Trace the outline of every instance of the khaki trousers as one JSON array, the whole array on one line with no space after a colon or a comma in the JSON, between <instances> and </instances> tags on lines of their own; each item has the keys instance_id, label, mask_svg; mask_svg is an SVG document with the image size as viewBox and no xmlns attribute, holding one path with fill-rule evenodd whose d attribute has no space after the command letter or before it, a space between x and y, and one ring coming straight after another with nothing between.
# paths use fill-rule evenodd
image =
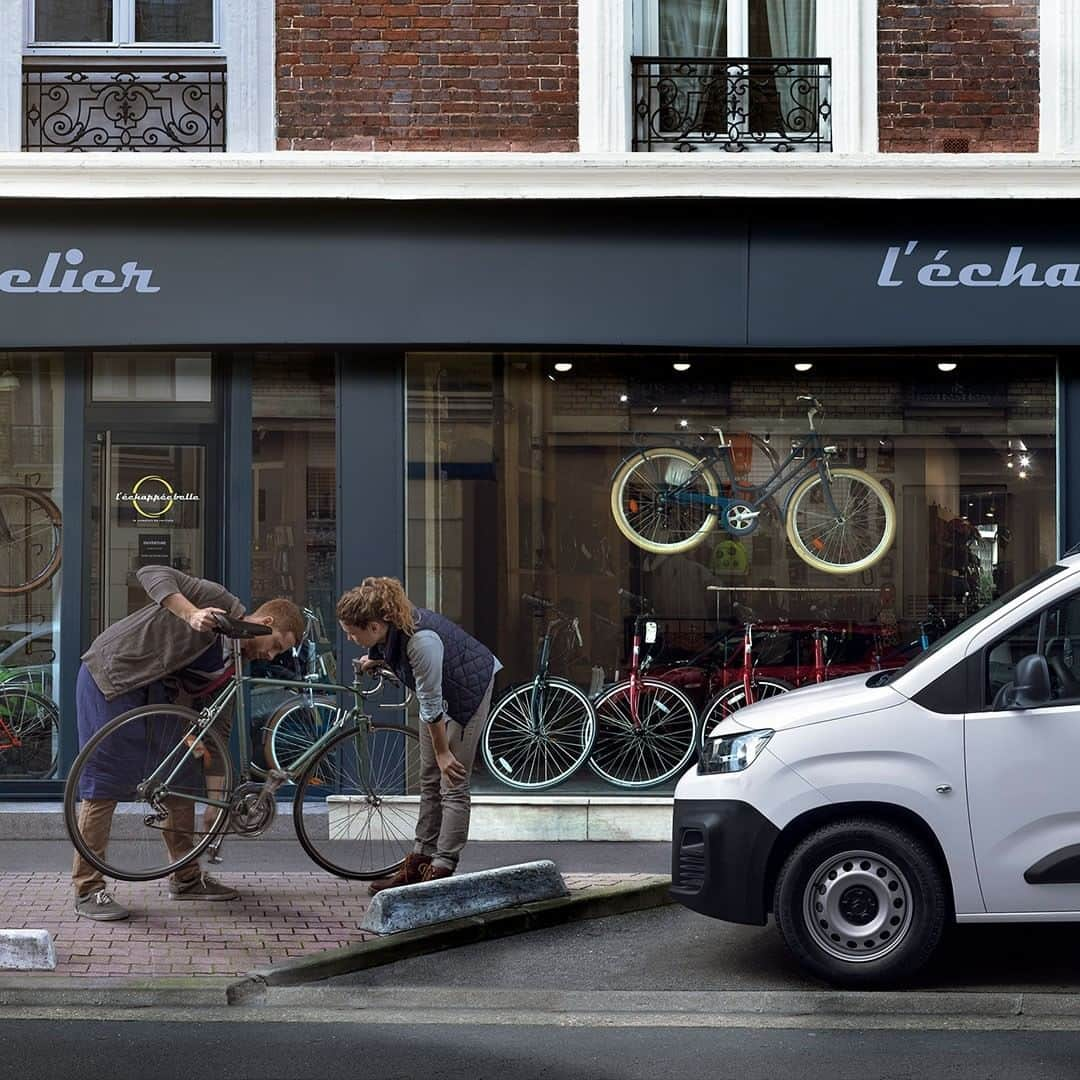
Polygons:
<instances>
[{"instance_id":1,"label":"khaki trousers","mask_svg":"<svg viewBox=\"0 0 1080 1080\"><path fill-rule=\"evenodd\" d=\"M468 838L471 805L470 786L472 770L490 706L494 682L494 677L489 684L480 705L464 727L451 718L446 724L449 749L466 769L466 779L459 784L448 784L438 766L428 724L420 721L419 732L421 774L420 780L421 792L414 853L431 856L433 864L455 869Z\"/></svg>"},{"instance_id":2,"label":"khaki trousers","mask_svg":"<svg viewBox=\"0 0 1080 1080\"><path fill-rule=\"evenodd\" d=\"M116 800L98 799L83 799L79 805L79 831L94 853L103 858L109 841L112 819L117 804ZM177 860L192 851L193 841L195 804L188 799L173 799L165 801L169 808L169 818L161 833L171 859ZM74 858L72 877L77 896L84 897L106 887L105 878L76 850ZM173 875L173 880L179 882L191 881L200 875L200 868L197 861L184 867Z\"/></svg>"}]
</instances>

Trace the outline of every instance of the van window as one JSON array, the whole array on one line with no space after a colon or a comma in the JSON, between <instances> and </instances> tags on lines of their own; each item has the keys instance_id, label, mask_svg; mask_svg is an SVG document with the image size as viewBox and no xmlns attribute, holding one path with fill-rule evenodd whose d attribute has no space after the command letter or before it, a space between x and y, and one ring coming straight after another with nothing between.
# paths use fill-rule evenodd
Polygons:
<instances>
[{"instance_id":1,"label":"van window","mask_svg":"<svg viewBox=\"0 0 1080 1080\"><path fill-rule=\"evenodd\" d=\"M1046 657L1054 699L1062 701L1080 701L1080 593L1076 593L1046 609L991 645L987 651L987 702L992 707L1004 687L1012 683L1017 662L1025 656L1037 653Z\"/></svg>"}]
</instances>

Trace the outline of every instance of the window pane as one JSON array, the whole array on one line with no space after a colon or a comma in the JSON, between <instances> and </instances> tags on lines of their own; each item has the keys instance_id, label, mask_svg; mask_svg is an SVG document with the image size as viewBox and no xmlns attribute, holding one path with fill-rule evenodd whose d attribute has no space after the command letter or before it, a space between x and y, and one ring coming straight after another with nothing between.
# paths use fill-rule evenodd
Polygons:
<instances>
[{"instance_id":1,"label":"window pane","mask_svg":"<svg viewBox=\"0 0 1080 1080\"><path fill-rule=\"evenodd\" d=\"M136 19L135 40L143 42L208 42L214 40L213 14L213 0L136 0Z\"/></svg>"},{"instance_id":2,"label":"window pane","mask_svg":"<svg viewBox=\"0 0 1080 1080\"><path fill-rule=\"evenodd\" d=\"M0 684L25 686L55 702L59 680L60 565L64 495L62 478L64 397L64 358L61 354L0 353ZM25 715L34 732L20 747L0 750L0 781L54 777L60 730L44 721L50 710L34 708Z\"/></svg>"},{"instance_id":3,"label":"window pane","mask_svg":"<svg viewBox=\"0 0 1080 1080\"><path fill-rule=\"evenodd\" d=\"M749 44L751 56L789 58L808 57L816 55L816 0L749 0Z\"/></svg>"},{"instance_id":4,"label":"window pane","mask_svg":"<svg viewBox=\"0 0 1080 1080\"><path fill-rule=\"evenodd\" d=\"M41 42L107 42L112 40L112 0L35 0L35 40Z\"/></svg>"},{"instance_id":5,"label":"window pane","mask_svg":"<svg viewBox=\"0 0 1080 1080\"><path fill-rule=\"evenodd\" d=\"M95 353L92 364L91 398L96 402L212 402L212 358L207 354L178 355L151 353Z\"/></svg>"},{"instance_id":6,"label":"window pane","mask_svg":"<svg viewBox=\"0 0 1080 1080\"><path fill-rule=\"evenodd\" d=\"M726 55L726 0L659 0L660 32L660 54L666 56L690 57Z\"/></svg>"}]
</instances>

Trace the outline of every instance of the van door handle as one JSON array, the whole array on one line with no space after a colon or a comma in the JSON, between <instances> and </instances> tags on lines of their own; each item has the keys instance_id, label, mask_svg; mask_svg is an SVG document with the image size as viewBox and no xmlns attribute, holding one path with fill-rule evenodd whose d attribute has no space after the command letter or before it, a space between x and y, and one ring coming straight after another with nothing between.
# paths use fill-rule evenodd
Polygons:
<instances>
[{"instance_id":1,"label":"van door handle","mask_svg":"<svg viewBox=\"0 0 1080 1080\"><path fill-rule=\"evenodd\" d=\"M936 792L943 795L950 793L952 789L951 785L947 784L942 784L935 788Z\"/></svg>"}]
</instances>

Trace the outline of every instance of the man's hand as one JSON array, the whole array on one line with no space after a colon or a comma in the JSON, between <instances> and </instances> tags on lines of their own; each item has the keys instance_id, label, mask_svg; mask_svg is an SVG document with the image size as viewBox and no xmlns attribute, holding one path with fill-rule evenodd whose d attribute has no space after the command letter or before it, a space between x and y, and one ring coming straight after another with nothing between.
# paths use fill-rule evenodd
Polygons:
<instances>
[{"instance_id":1,"label":"man's hand","mask_svg":"<svg viewBox=\"0 0 1080 1080\"><path fill-rule=\"evenodd\" d=\"M213 607L194 608L183 616L190 627L197 631L206 631L215 630L217 626L214 616L218 614L226 614L224 609Z\"/></svg>"},{"instance_id":2,"label":"man's hand","mask_svg":"<svg viewBox=\"0 0 1080 1080\"><path fill-rule=\"evenodd\" d=\"M437 754L436 758L439 769L448 783L458 784L464 782L467 777L467 772L463 764L449 750L443 753Z\"/></svg>"}]
</instances>

